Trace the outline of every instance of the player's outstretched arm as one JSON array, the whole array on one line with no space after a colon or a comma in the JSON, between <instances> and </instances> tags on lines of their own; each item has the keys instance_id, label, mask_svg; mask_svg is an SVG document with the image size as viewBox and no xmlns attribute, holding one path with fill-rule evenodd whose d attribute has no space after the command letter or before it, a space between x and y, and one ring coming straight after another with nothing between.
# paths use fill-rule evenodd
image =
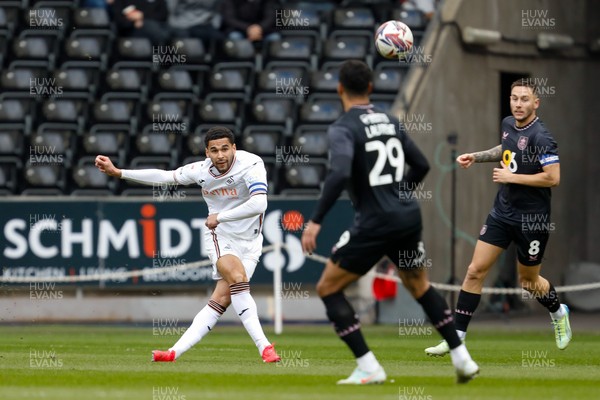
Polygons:
<instances>
[{"instance_id":1,"label":"player's outstretched arm","mask_svg":"<svg viewBox=\"0 0 600 400\"><path fill-rule=\"evenodd\" d=\"M169 171L157 169L127 170L115 167L108 156L98 155L95 160L95 164L100 171L112 177L116 177L136 182L143 184L150 185L161 183L177 183L174 176L174 171Z\"/></svg>"},{"instance_id":2,"label":"player's outstretched arm","mask_svg":"<svg viewBox=\"0 0 600 400\"><path fill-rule=\"evenodd\" d=\"M497 162L501 161L502 146L498 145L488 150L472 153L466 153L458 156L456 160L460 167L464 168L468 168L474 163L493 162Z\"/></svg>"}]
</instances>

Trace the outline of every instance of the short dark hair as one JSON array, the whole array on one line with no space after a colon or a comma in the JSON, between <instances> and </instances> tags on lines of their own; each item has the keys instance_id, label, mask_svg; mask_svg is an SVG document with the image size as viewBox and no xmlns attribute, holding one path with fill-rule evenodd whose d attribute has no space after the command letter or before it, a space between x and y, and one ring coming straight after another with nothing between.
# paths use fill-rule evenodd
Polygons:
<instances>
[{"instance_id":1,"label":"short dark hair","mask_svg":"<svg viewBox=\"0 0 600 400\"><path fill-rule=\"evenodd\" d=\"M215 126L208 130L204 139L205 146L208 148L210 141L225 138L227 138L231 144L235 144L235 137L233 133L229 128L222 126Z\"/></svg>"},{"instance_id":2,"label":"short dark hair","mask_svg":"<svg viewBox=\"0 0 600 400\"><path fill-rule=\"evenodd\" d=\"M358 60L349 60L344 62L340 68L339 75L339 81L340 83L348 94L358 96L368 94L368 89L369 85L372 81L372 72L368 65L362 61Z\"/></svg>"},{"instance_id":3,"label":"short dark hair","mask_svg":"<svg viewBox=\"0 0 600 400\"><path fill-rule=\"evenodd\" d=\"M527 87L531 89L533 94L537 96L538 92L538 89L534 82L531 78L522 78L513 82L511 86L511 94L513 88L516 87L520 86Z\"/></svg>"}]
</instances>

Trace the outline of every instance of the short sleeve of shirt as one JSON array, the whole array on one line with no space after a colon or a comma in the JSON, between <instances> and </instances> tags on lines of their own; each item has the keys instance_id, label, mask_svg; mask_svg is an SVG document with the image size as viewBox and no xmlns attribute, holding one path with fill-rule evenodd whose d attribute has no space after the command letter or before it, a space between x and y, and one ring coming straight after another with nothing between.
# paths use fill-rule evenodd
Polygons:
<instances>
[{"instance_id":1,"label":"short sleeve of shirt","mask_svg":"<svg viewBox=\"0 0 600 400\"><path fill-rule=\"evenodd\" d=\"M539 152L539 161L541 166L544 167L552 164L559 163L559 159L557 143L549 133L545 132L537 135L536 140L536 146Z\"/></svg>"},{"instance_id":2,"label":"short sleeve of shirt","mask_svg":"<svg viewBox=\"0 0 600 400\"><path fill-rule=\"evenodd\" d=\"M195 183L201 186L201 167L203 162L194 162L178 168L175 172L175 180L180 184L185 185L189 185Z\"/></svg>"},{"instance_id":3,"label":"short sleeve of shirt","mask_svg":"<svg viewBox=\"0 0 600 400\"><path fill-rule=\"evenodd\" d=\"M258 161L250 167L244 178L250 194L250 196L257 194L267 194L267 181L266 170L262 161Z\"/></svg>"}]
</instances>

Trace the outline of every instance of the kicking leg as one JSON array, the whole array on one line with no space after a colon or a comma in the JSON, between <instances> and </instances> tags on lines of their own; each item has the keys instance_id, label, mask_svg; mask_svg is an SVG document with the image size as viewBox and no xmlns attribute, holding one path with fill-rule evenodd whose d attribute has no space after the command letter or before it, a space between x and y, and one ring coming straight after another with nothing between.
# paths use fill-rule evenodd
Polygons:
<instances>
[{"instance_id":1,"label":"kicking leg","mask_svg":"<svg viewBox=\"0 0 600 400\"><path fill-rule=\"evenodd\" d=\"M217 262L217 268L219 273L229 285L231 299L231 303L248 333L253 340L265 362L274 362L280 360L273 347L267 339L264 333L258 317L256 304L250 293L250 285L242 262L238 257L228 254L219 258Z\"/></svg>"},{"instance_id":2,"label":"kicking leg","mask_svg":"<svg viewBox=\"0 0 600 400\"><path fill-rule=\"evenodd\" d=\"M360 323L355 311L344 295L343 290L351 283L358 279L362 276L343 269L336 263L329 259L317 285L317 292L325 306L327 315L340 339L346 343L355 356L358 367L349 378L338 381L338 384L360 384L383 383L387 378L383 369L368 347L360 329Z\"/></svg>"}]
</instances>

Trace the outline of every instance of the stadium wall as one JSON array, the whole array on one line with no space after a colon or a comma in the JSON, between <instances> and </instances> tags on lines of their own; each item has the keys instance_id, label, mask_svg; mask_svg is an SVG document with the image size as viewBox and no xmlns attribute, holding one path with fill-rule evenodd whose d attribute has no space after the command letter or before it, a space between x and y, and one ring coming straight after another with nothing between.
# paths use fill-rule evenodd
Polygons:
<instances>
[{"instance_id":1,"label":"stadium wall","mask_svg":"<svg viewBox=\"0 0 600 400\"><path fill-rule=\"evenodd\" d=\"M431 55L429 65L412 69L394 110L407 121L425 121L425 129L409 132L432 162L432 169L426 179L424 189L431 194L422 202L425 246L433 262L432 277L436 282L449 279L450 251L451 148L446 138L452 131L457 133L457 154L488 149L499 144L502 101L508 106L508 96L501 98L501 73L527 74L545 89L538 114L558 142L561 161L561 184L553 189L552 210L553 229L543 262L543 274L557 284L561 284L570 265L584 261L600 263L600 248L596 243L600 235L600 186L597 177L600 172L600 164L592 149L600 148L599 122L600 60L597 53L590 52L588 46L600 37L600 4L594 1L507 1L449 0L442 3L441 21L433 21L429 28L421 51ZM462 281L471 256L478 233L492 205L497 189L491 179L493 164L485 164L457 172L457 278ZM467 47L461 40L461 33L467 26L501 32L503 40L495 45ZM576 44L568 49L552 52L538 50L535 41L540 32L571 35ZM497 270L488 277L487 285L493 284Z\"/></svg>"}]
</instances>

